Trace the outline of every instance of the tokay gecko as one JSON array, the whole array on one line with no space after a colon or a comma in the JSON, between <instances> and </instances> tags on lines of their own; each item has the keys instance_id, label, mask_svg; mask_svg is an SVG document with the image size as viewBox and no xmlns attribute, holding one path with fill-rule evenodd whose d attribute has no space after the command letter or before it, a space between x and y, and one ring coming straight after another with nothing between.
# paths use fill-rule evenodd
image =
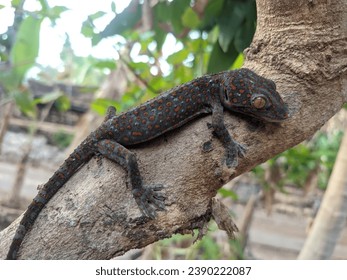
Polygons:
<instances>
[{"instance_id":1,"label":"tokay gecko","mask_svg":"<svg viewBox=\"0 0 347 280\"><path fill-rule=\"evenodd\" d=\"M156 215L155 209L165 209L165 198L161 191L164 186L160 184L144 185L139 170L137 161L134 153L126 148L134 145L146 142L178 127L204 114L212 114L212 127L214 135L220 140L225 149L225 162L228 167L236 167L238 163L238 157L243 157L247 148L234 140L225 127L223 115L224 110L240 113L262 120L270 122L279 122L287 119L289 115L287 107L278 93L274 82L260 76L248 69L242 69L203 76L167 91L143 104L117 116L115 109L110 107L106 116L105 121L78 146L40 190L26 211L15 234L6 259L16 259L21 243L42 209L48 202L82 165L89 161L94 155L99 154L116 163L126 170L134 199L143 214L147 217L154 219Z\"/></svg>"}]
</instances>

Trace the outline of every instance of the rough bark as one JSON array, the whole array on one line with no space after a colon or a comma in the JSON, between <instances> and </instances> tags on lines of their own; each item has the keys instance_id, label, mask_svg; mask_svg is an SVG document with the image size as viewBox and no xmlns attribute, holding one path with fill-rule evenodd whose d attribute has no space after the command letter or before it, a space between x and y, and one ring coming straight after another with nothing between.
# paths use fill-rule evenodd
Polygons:
<instances>
[{"instance_id":1,"label":"rough bark","mask_svg":"<svg viewBox=\"0 0 347 280\"><path fill-rule=\"evenodd\" d=\"M319 210L304 246L297 259L329 259L333 253L336 244L342 231L346 224L347 214L347 144L347 129L346 129L337 157L329 182L328 187L323 199L322 204Z\"/></svg>"},{"instance_id":2,"label":"rough bark","mask_svg":"<svg viewBox=\"0 0 347 280\"><path fill-rule=\"evenodd\" d=\"M217 190L226 182L260 163L308 138L336 113L347 100L347 4L346 0L326 1L296 0L292 1L258 0L258 21L257 30L252 44L246 53L247 61L245 66L264 76L275 80L279 90L290 105L291 111L295 113L289 121L280 125L251 122L226 113L225 118L227 126L238 142L248 145L248 152L235 171L225 169L222 165L223 149L217 139L211 139L214 149L207 153L202 151L202 144L212 138L206 123L211 121L210 116L194 121L171 133L133 149L137 156L145 183L162 183L166 186L165 190L167 210L159 213L157 219L151 221L142 218L138 209L125 182L126 175L120 167L103 159L93 159L87 164L67 183L42 212L23 244L19 258L88 259L107 259L121 254L132 248L139 248L175 233L184 233L201 226L210 216L210 202ZM0 258L4 257L19 220L0 233Z\"/></svg>"}]
</instances>

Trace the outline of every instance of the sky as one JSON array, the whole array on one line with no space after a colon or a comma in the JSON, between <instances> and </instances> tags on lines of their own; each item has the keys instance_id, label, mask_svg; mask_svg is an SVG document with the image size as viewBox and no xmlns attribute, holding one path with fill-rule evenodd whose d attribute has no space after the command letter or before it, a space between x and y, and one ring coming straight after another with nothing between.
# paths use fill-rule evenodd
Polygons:
<instances>
[{"instance_id":1,"label":"sky","mask_svg":"<svg viewBox=\"0 0 347 280\"><path fill-rule=\"evenodd\" d=\"M48 19L44 20L41 26L39 55L37 59L38 64L49 65L53 67L58 67L61 63L59 55L63 46L65 38L65 32L69 35L72 47L77 56L86 56L91 55L97 58L106 58L110 59L118 57L113 46L115 42L112 38L102 40L97 46L92 47L90 39L84 37L81 33L81 28L82 24L87 18L87 16L99 11L103 11L107 13L106 15L95 22L96 28L102 31L114 16L111 10L111 2L115 2L117 13L121 13L131 0L88 0L84 1L78 0L47 0L50 6L65 6L70 10L61 14L61 18L57 21L57 25L53 27ZM13 21L13 10L11 7L11 0L0 0L0 5L6 6L0 10L0 34L6 32L8 26L12 25ZM37 0L26 0L24 8L29 11L34 11L40 9L40 5Z\"/></svg>"}]
</instances>

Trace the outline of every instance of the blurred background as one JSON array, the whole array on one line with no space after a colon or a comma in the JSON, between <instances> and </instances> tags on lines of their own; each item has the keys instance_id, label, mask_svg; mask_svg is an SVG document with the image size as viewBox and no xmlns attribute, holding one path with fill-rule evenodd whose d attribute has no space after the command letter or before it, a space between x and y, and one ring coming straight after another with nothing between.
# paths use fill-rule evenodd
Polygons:
<instances>
[{"instance_id":1,"label":"blurred background","mask_svg":"<svg viewBox=\"0 0 347 280\"><path fill-rule=\"evenodd\" d=\"M250 44L256 28L256 2L252 0L111 0L85 1L60 0L0 0L0 230L6 227L23 212L37 192L37 185L45 183L72 150L94 129L100 124L109 105L115 106L118 113L126 110L156 96L161 92L205 74L242 67L244 57L242 53ZM201 240L193 244L195 238L190 235L177 235L144 248L127 253L123 258L158 259L296 259L310 235L312 226L325 194L347 122L347 111L343 109L310 139L264 163L250 172L240 176L222 188L217 194L228 207L240 231L235 240L229 240L225 232L219 230L214 222L210 222L208 234ZM336 227L326 258L347 259L347 240L346 219L344 215L342 226ZM315 223L334 223L326 220L316 219ZM322 242L317 237L314 242ZM331 205L338 202L330 200Z\"/></svg>"}]
</instances>

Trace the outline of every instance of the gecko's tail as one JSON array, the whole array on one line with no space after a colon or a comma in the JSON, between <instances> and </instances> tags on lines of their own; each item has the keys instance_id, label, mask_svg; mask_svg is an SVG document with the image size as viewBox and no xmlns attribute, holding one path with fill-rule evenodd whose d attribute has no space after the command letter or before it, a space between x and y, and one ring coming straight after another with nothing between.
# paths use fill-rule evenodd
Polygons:
<instances>
[{"instance_id":1,"label":"gecko's tail","mask_svg":"<svg viewBox=\"0 0 347 280\"><path fill-rule=\"evenodd\" d=\"M23 241L26 234L30 229L34 222L45 205L72 176L78 169L94 155L95 151L89 136L82 144L78 146L53 175L46 184L44 184L42 188L29 206L22 219L10 246L6 259L11 260L16 259L20 246Z\"/></svg>"}]
</instances>

